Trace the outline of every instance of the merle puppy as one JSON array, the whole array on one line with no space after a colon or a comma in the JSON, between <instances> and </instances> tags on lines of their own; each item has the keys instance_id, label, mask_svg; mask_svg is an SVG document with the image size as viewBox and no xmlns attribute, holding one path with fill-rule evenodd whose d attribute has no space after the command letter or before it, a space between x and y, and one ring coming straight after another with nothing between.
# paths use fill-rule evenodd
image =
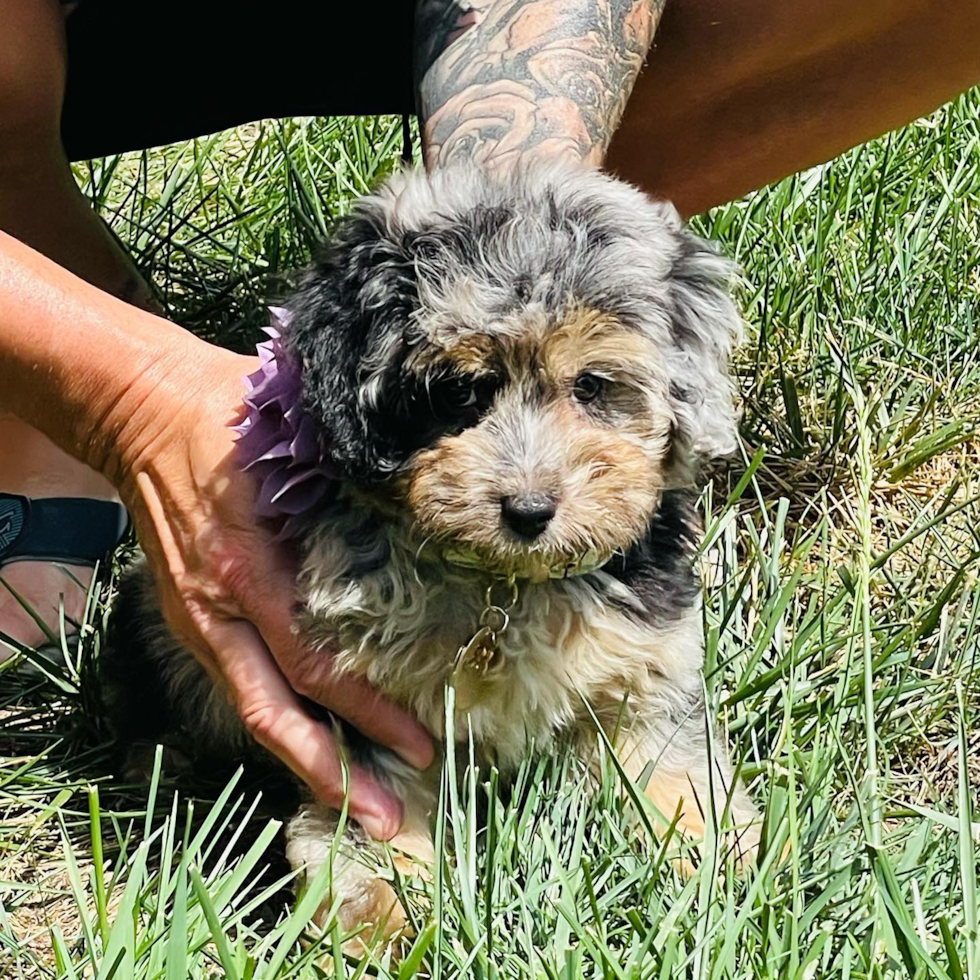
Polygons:
<instances>
[{"instance_id":1,"label":"merle puppy","mask_svg":"<svg viewBox=\"0 0 980 980\"><path fill-rule=\"evenodd\" d=\"M290 300L281 344L302 375L302 400L328 462L342 477L302 522L298 631L339 671L358 673L412 710L434 732L443 734L445 685L455 686L455 739L473 736L478 762L507 774L529 750L567 741L593 761L599 719L634 779L653 763L644 791L664 819L695 839L703 834L706 813L728 811L743 853L756 843L755 810L730 771L722 746L708 746L699 672L703 659L693 486L703 463L734 448L736 423L726 359L741 322L728 293L730 265L683 227L673 208L599 172L561 166L498 174L466 169L397 174L344 218ZM107 684L156 682L162 710L122 720L126 740L183 738L230 755L250 751L248 739L214 682L165 630L144 569L127 580L117 624L127 670L108 670ZM421 773L340 726L348 753L388 781L405 805L405 830L393 843L423 863L432 859L429 829L440 769ZM351 825L332 878L345 929L364 923L390 936L405 920L392 889L358 853L373 846ZM311 872L328 856L337 813L308 801L289 823L288 859Z\"/></svg>"}]
</instances>

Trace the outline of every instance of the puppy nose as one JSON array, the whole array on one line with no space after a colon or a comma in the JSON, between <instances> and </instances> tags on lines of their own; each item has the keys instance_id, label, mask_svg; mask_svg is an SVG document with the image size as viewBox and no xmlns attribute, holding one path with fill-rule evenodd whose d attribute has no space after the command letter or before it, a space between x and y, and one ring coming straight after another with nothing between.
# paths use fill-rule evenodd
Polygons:
<instances>
[{"instance_id":1,"label":"puppy nose","mask_svg":"<svg viewBox=\"0 0 980 980\"><path fill-rule=\"evenodd\" d=\"M540 492L531 492L501 498L502 517L507 526L522 537L532 540L543 532L556 513L556 502L551 496Z\"/></svg>"}]
</instances>

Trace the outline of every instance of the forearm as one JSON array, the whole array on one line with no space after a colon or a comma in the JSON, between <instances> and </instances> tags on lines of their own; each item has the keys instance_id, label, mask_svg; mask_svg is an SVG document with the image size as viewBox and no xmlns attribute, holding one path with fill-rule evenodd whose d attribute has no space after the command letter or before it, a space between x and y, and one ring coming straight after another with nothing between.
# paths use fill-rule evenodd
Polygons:
<instances>
[{"instance_id":1,"label":"forearm","mask_svg":"<svg viewBox=\"0 0 980 980\"><path fill-rule=\"evenodd\" d=\"M467 8L454 0L421 0L418 11L416 59L424 158L428 168L467 158L488 166L508 166L517 159L534 156L570 158L600 165L649 49L665 0L474 0Z\"/></svg>"},{"instance_id":2,"label":"forearm","mask_svg":"<svg viewBox=\"0 0 980 980\"><path fill-rule=\"evenodd\" d=\"M203 345L177 326L136 309L86 283L8 235L0 232L0 415L13 415L44 433L63 449L119 484L127 446L134 441L135 427L147 425L138 408L175 359L186 356L190 347Z\"/></svg>"}]
</instances>

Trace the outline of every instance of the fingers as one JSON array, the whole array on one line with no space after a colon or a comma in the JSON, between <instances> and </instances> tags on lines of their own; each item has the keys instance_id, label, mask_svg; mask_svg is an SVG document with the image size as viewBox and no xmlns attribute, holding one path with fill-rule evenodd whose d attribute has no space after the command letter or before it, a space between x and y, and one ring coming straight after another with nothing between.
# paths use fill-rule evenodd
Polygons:
<instances>
[{"instance_id":1,"label":"fingers","mask_svg":"<svg viewBox=\"0 0 980 980\"><path fill-rule=\"evenodd\" d=\"M277 667L254 627L246 621L209 619L201 629L233 694L238 712L251 735L285 764L312 789L315 795L329 806L340 809L344 798L343 774L333 738L326 727L309 716ZM395 797L368 774L355 766L349 766L349 805L351 814L373 838L387 840L397 832L401 822L401 808Z\"/></svg>"},{"instance_id":2,"label":"fingers","mask_svg":"<svg viewBox=\"0 0 980 980\"><path fill-rule=\"evenodd\" d=\"M263 580L271 585L271 596L255 605L255 591L251 607L245 609L245 615L255 623L289 683L296 692L326 707L342 717L371 739L391 749L411 765L424 770L432 763L435 754L432 738L423 726L406 710L376 691L364 678L335 672L329 654L311 650L304 646L293 631L289 606L294 589L294 575L274 568ZM262 595L270 596L269 585Z\"/></svg>"},{"instance_id":3,"label":"fingers","mask_svg":"<svg viewBox=\"0 0 980 980\"><path fill-rule=\"evenodd\" d=\"M434 759L434 749L431 737L415 718L402 708L379 693L363 677L332 672L328 667L302 684L305 696L329 707L374 741L391 748L407 762L419 769L427 769Z\"/></svg>"}]
</instances>

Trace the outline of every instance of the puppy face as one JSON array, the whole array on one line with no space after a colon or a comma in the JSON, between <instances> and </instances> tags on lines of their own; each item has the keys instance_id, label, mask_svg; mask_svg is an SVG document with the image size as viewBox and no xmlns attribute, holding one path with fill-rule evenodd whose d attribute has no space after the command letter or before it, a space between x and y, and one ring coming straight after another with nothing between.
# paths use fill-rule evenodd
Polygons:
<instances>
[{"instance_id":1,"label":"puppy face","mask_svg":"<svg viewBox=\"0 0 980 980\"><path fill-rule=\"evenodd\" d=\"M461 170L397 176L344 222L290 305L293 315L285 342L303 362L306 407L320 423L327 451L355 483L395 496L423 539L457 559L537 579L600 563L640 538L656 509L662 487L688 481L699 460L730 450L734 439L734 415L726 368L727 351L740 323L726 291L729 267L713 250L683 230L673 210L610 178L582 170L533 169L509 176Z\"/></svg>"},{"instance_id":2,"label":"puppy face","mask_svg":"<svg viewBox=\"0 0 980 980\"><path fill-rule=\"evenodd\" d=\"M603 312L572 305L551 318L526 311L515 313L500 331L465 333L444 349L421 350L407 360L408 385L425 394L409 414L434 429L443 424L449 430L410 456L395 483L407 501L421 536L456 555L493 570L538 579L603 562L616 550L627 548L646 528L664 482L663 463L669 452L672 418L667 399L667 387L655 344Z\"/></svg>"}]
</instances>

